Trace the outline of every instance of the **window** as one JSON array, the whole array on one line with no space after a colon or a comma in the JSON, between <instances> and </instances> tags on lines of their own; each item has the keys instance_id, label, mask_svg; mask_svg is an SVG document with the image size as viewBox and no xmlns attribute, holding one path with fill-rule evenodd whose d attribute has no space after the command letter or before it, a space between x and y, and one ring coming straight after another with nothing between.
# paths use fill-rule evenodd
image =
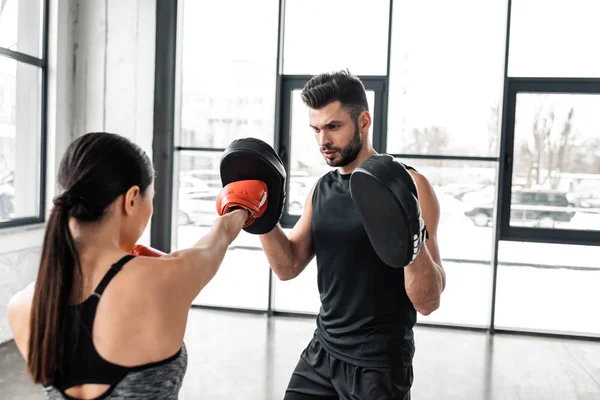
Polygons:
<instances>
[{"instance_id":1,"label":"window","mask_svg":"<svg viewBox=\"0 0 600 400\"><path fill-rule=\"evenodd\" d=\"M284 75L316 74L334 70L349 69L352 73L360 75L387 75L387 56L389 21L390 0L287 0L285 3L283 69Z\"/></svg>"},{"instance_id":2,"label":"window","mask_svg":"<svg viewBox=\"0 0 600 400\"><path fill-rule=\"evenodd\" d=\"M0 47L9 50L41 59L43 39L42 37L43 27L43 22L44 0L4 0L0 2Z\"/></svg>"},{"instance_id":3,"label":"window","mask_svg":"<svg viewBox=\"0 0 600 400\"><path fill-rule=\"evenodd\" d=\"M520 192L522 198L513 198L511 205L512 213L516 218L511 215L511 225L520 224L548 227L561 227L567 229L579 229L598 230L600 213L600 205L593 202L600 192L600 158L588 149L596 149L600 143L597 133L600 132L600 118L597 111L600 107L600 95L572 94L518 93L515 129L515 151L513 179L513 196ZM577 207L581 202L584 207Z\"/></svg>"},{"instance_id":4,"label":"window","mask_svg":"<svg viewBox=\"0 0 600 400\"><path fill-rule=\"evenodd\" d=\"M316 260L314 257L301 274L292 280L282 281L274 276L273 285L273 307L276 312L289 313L311 314L316 315L321 307L321 302L317 284L317 269ZM289 234L290 229L286 229L286 234Z\"/></svg>"},{"instance_id":5,"label":"window","mask_svg":"<svg viewBox=\"0 0 600 400\"><path fill-rule=\"evenodd\" d=\"M429 316L418 315L418 322L487 327L491 316L493 243L495 227L496 193L502 114L506 37L507 0L497 0L484 3L474 0L451 2L440 0L413 1L402 0L394 2L393 11L387 134L385 152L395 155L398 160L414 167L431 182L438 198L441 212L437 238L448 282L463 282L459 285L449 284L443 294L440 309Z\"/></svg>"},{"instance_id":6,"label":"window","mask_svg":"<svg viewBox=\"0 0 600 400\"><path fill-rule=\"evenodd\" d=\"M394 2L392 29L387 151L396 154L407 154L493 157L497 156L500 134L507 5L507 0L480 1L476 0L463 0L457 1L433 0L419 1L402 0Z\"/></svg>"},{"instance_id":7,"label":"window","mask_svg":"<svg viewBox=\"0 0 600 400\"><path fill-rule=\"evenodd\" d=\"M439 310L428 316L418 315L418 322L519 331L556 332L563 334L599 335L599 324L579 315L592 315L599 298L591 282L597 282L598 244L600 240L600 128L600 56L594 50L600 40L600 31L594 18L600 10L596 1L492 0L361 1L272 0L221 2L184 0L182 22L180 122L175 140L177 244L179 248L190 246L207 233L216 216L214 200L221 186L218 166L223 149L234 139L250 136L265 140L277 150L287 170L287 199L280 224L288 234L302 213L310 187L329 169L320 155L307 122L308 114L298 95L312 75L346 68L364 81L373 120L370 138L376 152L390 154L424 174L435 188L441 210L438 240L448 283ZM269 313L317 314L320 307L315 259L296 279L282 282L272 274L258 237L242 232L230 248L219 273L195 301L196 305L265 311ZM0 113L8 97L0 91ZM587 314L570 313L582 305Z\"/></svg>"},{"instance_id":8,"label":"window","mask_svg":"<svg viewBox=\"0 0 600 400\"><path fill-rule=\"evenodd\" d=\"M186 0L181 2L180 12L183 16L181 60L181 127L178 145L186 147L224 148L235 139L251 136L273 143L276 83L278 0L247 1L239 0L226 2L198 0ZM249 102L250 98L260 97L262 102Z\"/></svg>"},{"instance_id":9,"label":"window","mask_svg":"<svg viewBox=\"0 0 600 400\"><path fill-rule=\"evenodd\" d=\"M17 226L44 221L44 184L43 165L45 146L45 110L43 97L46 71L42 39L40 33L44 32L43 19L45 2L29 0L7 0L0 3L0 227Z\"/></svg>"},{"instance_id":10,"label":"window","mask_svg":"<svg viewBox=\"0 0 600 400\"><path fill-rule=\"evenodd\" d=\"M174 210L177 229L173 236L173 249L189 248L207 234L217 216L216 198L222 187L219 168L222 152L233 140L245 137L256 137L272 145L274 140L277 57L277 38L279 1L273 0L220 2L199 0L185 0L180 3L179 11L182 15L182 43L180 48L181 102L179 131L176 137L176 154ZM242 231L228 251L217 275L195 300L194 305L266 310L268 305L269 279L269 266L257 236Z\"/></svg>"},{"instance_id":11,"label":"window","mask_svg":"<svg viewBox=\"0 0 600 400\"><path fill-rule=\"evenodd\" d=\"M600 44L600 26L597 22L597 17L600 13L600 2L593 0L550 1L546 0L512 0L509 64L508 75L512 77L600 77L600 53L591 49L597 49Z\"/></svg>"},{"instance_id":12,"label":"window","mask_svg":"<svg viewBox=\"0 0 600 400\"><path fill-rule=\"evenodd\" d=\"M600 292L597 287L600 280L600 271L597 261L600 256L600 248L596 246L587 246L540 243L510 242L501 241L499 249L499 258L495 325L499 329L514 329L519 330L552 332L565 334L600 335L600 319L595 317L598 313L597 306L600 302Z\"/></svg>"},{"instance_id":13,"label":"window","mask_svg":"<svg viewBox=\"0 0 600 400\"><path fill-rule=\"evenodd\" d=\"M489 323L490 309L492 269L491 267L493 238L495 223L494 217L497 162L481 161L413 159L401 158L399 161L413 167L428 178L433 187L439 202L441 212L437 235L440 252L448 283L441 302L440 309L426 317L419 315L418 322L459 324L470 326L485 326Z\"/></svg>"},{"instance_id":14,"label":"window","mask_svg":"<svg viewBox=\"0 0 600 400\"><path fill-rule=\"evenodd\" d=\"M529 240L576 244L592 244L600 239L600 155L597 150L599 146L600 117L597 112L600 106L600 84L562 81L511 80L509 86L509 123L506 140L507 153L511 162L509 176L505 179L503 191L505 195L502 230L502 238L508 240Z\"/></svg>"},{"instance_id":15,"label":"window","mask_svg":"<svg viewBox=\"0 0 600 400\"><path fill-rule=\"evenodd\" d=\"M332 169L325 162L319 150L313 131L310 127L308 107L301 100L301 91L308 78L294 78L286 81L283 90L284 104L282 108L290 112L282 131L286 133L282 139L283 147L290 149L284 153L283 161L288 171L287 209L281 221L281 225L286 229L287 235L303 212L306 200L311 189L318 179ZM291 281L281 281L274 276L273 283L273 309L278 312L286 312L315 314L319 312L320 302L317 284L317 271L316 260L313 259L301 274ZM380 122L382 90L379 82L368 81L364 83L366 87L367 99L373 122L369 132L369 138L372 142L375 132L381 131Z\"/></svg>"},{"instance_id":16,"label":"window","mask_svg":"<svg viewBox=\"0 0 600 400\"><path fill-rule=\"evenodd\" d=\"M301 216L308 194L317 180L332 169L325 162L317 144L314 133L310 127L308 107L302 101L300 95L302 89L293 89L290 93L286 93L290 102L290 124L289 128L290 146L289 187L287 195L288 214ZM374 122L377 111L375 104L375 91L367 89L367 99L371 116ZM369 140L373 140L373 124L369 132Z\"/></svg>"}]
</instances>

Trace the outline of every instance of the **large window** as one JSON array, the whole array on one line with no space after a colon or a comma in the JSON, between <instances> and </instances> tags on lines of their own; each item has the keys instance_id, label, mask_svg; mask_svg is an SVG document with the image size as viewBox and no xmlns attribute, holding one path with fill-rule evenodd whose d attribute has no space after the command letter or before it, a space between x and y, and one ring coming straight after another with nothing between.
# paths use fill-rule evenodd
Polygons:
<instances>
[{"instance_id":1,"label":"large window","mask_svg":"<svg viewBox=\"0 0 600 400\"><path fill-rule=\"evenodd\" d=\"M600 124L600 118L597 111L600 106L600 82L583 82L564 80L534 80L514 79L509 82L507 118L508 123L505 140L505 150L511 163L507 165L503 186L502 239L542 241L577 244L600 244L600 160L598 152Z\"/></svg>"},{"instance_id":2,"label":"large window","mask_svg":"<svg viewBox=\"0 0 600 400\"><path fill-rule=\"evenodd\" d=\"M499 329L505 329L529 331L558 332L569 334L600 335L600 320L597 316L600 302L600 292L597 287L600 280L600 269L597 261L600 256L599 246L562 245L543 243L507 242L501 241L499 249L499 260L497 289L495 326Z\"/></svg>"},{"instance_id":3,"label":"large window","mask_svg":"<svg viewBox=\"0 0 600 400\"><path fill-rule=\"evenodd\" d=\"M240 1L183 0L180 7L183 17L181 60L181 118L178 145L185 147L224 148L233 140L242 137L252 136L273 143L277 50L277 22L278 0ZM195 168L189 164L181 164L181 170Z\"/></svg>"},{"instance_id":4,"label":"large window","mask_svg":"<svg viewBox=\"0 0 600 400\"><path fill-rule=\"evenodd\" d=\"M592 316L598 297L592 283L598 280L597 256L600 239L600 116L600 56L594 50L600 43L600 32L594 18L600 10L596 1L493 0L351 1L276 0L221 2L184 0L182 4L181 86L175 142L176 156L176 248L190 246L207 232L216 216L215 198L221 186L218 168L221 152L233 139L250 136L268 141L280 155L287 171L287 197L281 224L288 234L302 213L313 182L330 170L321 157L308 124L308 111L299 96L304 84L315 74L346 68L364 81L373 120L370 138L376 151L390 154L424 174L435 188L442 212L437 238L448 281L439 310L426 317L419 315L419 322L507 330L600 335L600 328ZM317 314L320 307L315 259L296 279L283 282L271 273L258 237L243 232L231 247L221 270L196 301L198 305L250 309L278 313ZM585 313L569 313L578 308Z\"/></svg>"},{"instance_id":5,"label":"large window","mask_svg":"<svg viewBox=\"0 0 600 400\"><path fill-rule=\"evenodd\" d=\"M387 142L386 152L397 155L399 160L414 167L428 178L435 190L440 204L441 214L438 232L438 242L449 285L443 294L440 309L428 317L419 316L419 321L484 327L489 324L492 292L492 270L499 146L502 123L502 107L505 59L507 0L484 2L473 0L450 2L439 0L414 1L402 0L394 2L391 55Z\"/></svg>"},{"instance_id":6,"label":"large window","mask_svg":"<svg viewBox=\"0 0 600 400\"><path fill-rule=\"evenodd\" d=\"M220 178L219 165L222 152L233 140L245 137L256 137L273 145L276 91L278 0L224 2L197 0L185 0L180 3L179 11L182 21L179 70L181 79L179 131L176 140L175 198L173 211L176 216L177 228L174 234L174 249L190 247L209 231L212 223L217 216L215 199L222 186ZM219 272L195 301L196 305L266 310L268 305L269 281L269 267L257 237L243 231L228 251Z\"/></svg>"},{"instance_id":7,"label":"large window","mask_svg":"<svg viewBox=\"0 0 600 400\"><path fill-rule=\"evenodd\" d=\"M283 74L288 75L317 74L322 72L349 68L353 73L361 75L385 75L387 71L387 55L390 0L285 0Z\"/></svg>"},{"instance_id":8,"label":"large window","mask_svg":"<svg viewBox=\"0 0 600 400\"><path fill-rule=\"evenodd\" d=\"M421 1L401 0L394 3L390 72L387 151L392 153L455 156L497 156L501 121L507 0L482 1L474 0L447 1L441 0L427 0Z\"/></svg>"},{"instance_id":9,"label":"large window","mask_svg":"<svg viewBox=\"0 0 600 400\"><path fill-rule=\"evenodd\" d=\"M448 285L443 294L440 309L426 317L419 315L419 322L456 324L472 326L487 326L490 316L491 283L492 271L491 267L493 238L497 162L489 161L451 160L422 158L413 159L403 157L398 160L415 168L427 178L433 186L440 205L440 221L437 234L439 248L447 278Z\"/></svg>"},{"instance_id":10,"label":"large window","mask_svg":"<svg viewBox=\"0 0 600 400\"><path fill-rule=\"evenodd\" d=\"M39 0L8 0L0 2L0 227L15 226L43 221L44 209L43 205L45 188L44 182L45 120L45 78L46 70L45 47L45 34L46 2Z\"/></svg>"},{"instance_id":11,"label":"large window","mask_svg":"<svg viewBox=\"0 0 600 400\"><path fill-rule=\"evenodd\" d=\"M518 93L517 98L513 173L510 222L510 226L535 226L568 229L600 230L600 153L591 150L600 148L600 113L600 94Z\"/></svg>"},{"instance_id":12,"label":"large window","mask_svg":"<svg viewBox=\"0 0 600 400\"><path fill-rule=\"evenodd\" d=\"M600 77L600 54L597 50L600 39L600 26L597 22L597 17L600 13L600 3L596 0L571 0L567 1L547 0L512 0L510 50L508 75L512 77Z\"/></svg>"}]
</instances>

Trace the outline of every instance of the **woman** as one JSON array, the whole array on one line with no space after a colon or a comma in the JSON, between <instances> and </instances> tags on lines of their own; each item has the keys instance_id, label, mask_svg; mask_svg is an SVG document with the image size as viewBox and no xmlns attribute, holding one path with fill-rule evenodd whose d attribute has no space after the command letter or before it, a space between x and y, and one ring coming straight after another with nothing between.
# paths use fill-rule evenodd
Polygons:
<instances>
[{"instance_id":1,"label":"woman","mask_svg":"<svg viewBox=\"0 0 600 400\"><path fill-rule=\"evenodd\" d=\"M17 346L27 362L27 368L34 382L44 386L47 397L51 399L176 399L186 370L187 354L183 341L189 309L193 300L216 273L228 247L244 227L254 221L265 210L245 206L243 199L231 207L224 203L231 190L219 196L219 214L210 232L193 247L158 258L131 254L135 246L137 254L150 254L149 250L141 251L135 245L152 215L153 181L154 171L150 160L139 147L119 135L104 133L90 133L79 138L70 145L60 166L59 183L66 190L56 198L47 224L37 281L13 297L9 305L9 320Z\"/></svg>"}]
</instances>

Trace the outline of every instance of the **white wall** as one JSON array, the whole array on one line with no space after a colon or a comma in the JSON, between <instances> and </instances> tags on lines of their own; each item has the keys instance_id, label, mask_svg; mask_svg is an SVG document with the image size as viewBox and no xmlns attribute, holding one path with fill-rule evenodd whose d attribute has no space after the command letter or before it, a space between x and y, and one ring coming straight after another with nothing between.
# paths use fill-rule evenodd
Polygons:
<instances>
[{"instance_id":1,"label":"white wall","mask_svg":"<svg viewBox=\"0 0 600 400\"><path fill-rule=\"evenodd\" d=\"M130 139L142 147L152 159L154 89L156 5L156 0L79 0L75 28L74 102L73 133L74 137L93 131L105 131L120 134ZM150 223L139 242L149 245Z\"/></svg>"},{"instance_id":2,"label":"white wall","mask_svg":"<svg viewBox=\"0 0 600 400\"><path fill-rule=\"evenodd\" d=\"M68 144L73 138L92 131L109 131L128 137L140 145L152 157L154 73L155 20L156 0L50 0L50 22L48 116L47 204L49 205L56 192L56 174L60 160ZM6 306L11 296L36 278L43 235L43 225L31 227L0 230L0 343L12 339L6 315ZM141 243L148 243L148 229Z\"/></svg>"},{"instance_id":3,"label":"white wall","mask_svg":"<svg viewBox=\"0 0 600 400\"><path fill-rule=\"evenodd\" d=\"M151 157L152 143L154 79L155 22L156 0L80 0L76 27L75 74L75 113L73 121L74 134L78 136L89 131L108 131L126 136L142 146Z\"/></svg>"},{"instance_id":4,"label":"white wall","mask_svg":"<svg viewBox=\"0 0 600 400\"><path fill-rule=\"evenodd\" d=\"M46 174L47 190L46 203L51 205L51 200L55 193L57 163L56 158L62 155L71 138L72 106L73 24L76 8L76 4L67 0L51 1L49 35L48 100L47 136L48 140ZM0 343L12 338L7 319L7 303L13 294L35 280L44 232L42 223L40 225L0 230L0 310Z\"/></svg>"}]
</instances>

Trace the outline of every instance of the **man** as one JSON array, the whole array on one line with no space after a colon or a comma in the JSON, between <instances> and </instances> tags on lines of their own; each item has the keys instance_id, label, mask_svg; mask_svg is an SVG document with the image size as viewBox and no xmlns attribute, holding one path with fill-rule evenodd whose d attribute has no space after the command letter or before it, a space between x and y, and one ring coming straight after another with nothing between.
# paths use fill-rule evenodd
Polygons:
<instances>
[{"instance_id":1,"label":"man","mask_svg":"<svg viewBox=\"0 0 600 400\"><path fill-rule=\"evenodd\" d=\"M336 169L321 177L310 191L303 214L288 236L279 226L260 238L271 267L281 281L297 277L316 255L318 272L318 287L322 304L317 320L315 335L302 353L287 388L285 399L409 399L413 378L412 361L414 353L413 327L416 322L416 311L426 316L438 308L445 285L445 274L441 264L436 235L439 218L439 205L432 187L424 176L409 168L417 187L423 220L427 228L429 239L413 261L404 268L392 268L382 262L371 245L349 191L349 179L355 168L375 154L368 137L371 120L364 86L358 78L345 71L315 76L303 87L302 98L309 108L310 125L326 162Z\"/></svg>"}]
</instances>

